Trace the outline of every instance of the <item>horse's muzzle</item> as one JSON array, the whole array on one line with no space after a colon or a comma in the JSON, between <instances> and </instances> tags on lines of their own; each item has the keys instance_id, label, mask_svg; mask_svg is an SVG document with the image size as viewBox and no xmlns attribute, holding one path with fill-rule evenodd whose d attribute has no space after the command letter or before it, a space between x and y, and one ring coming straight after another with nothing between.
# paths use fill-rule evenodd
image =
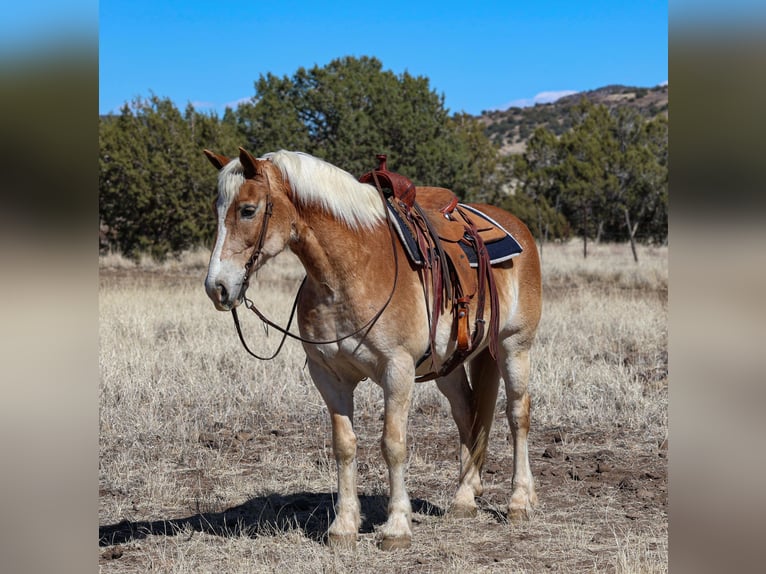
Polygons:
<instances>
[{"instance_id":1,"label":"horse's muzzle","mask_svg":"<svg viewBox=\"0 0 766 574\"><path fill-rule=\"evenodd\" d=\"M241 289L233 291L228 288L222 281L218 280L213 282L209 281L205 282L206 291L208 295L213 302L217 310L224 311L229 311L237 306L242 302Z\"/></svg>"}]
</instances>

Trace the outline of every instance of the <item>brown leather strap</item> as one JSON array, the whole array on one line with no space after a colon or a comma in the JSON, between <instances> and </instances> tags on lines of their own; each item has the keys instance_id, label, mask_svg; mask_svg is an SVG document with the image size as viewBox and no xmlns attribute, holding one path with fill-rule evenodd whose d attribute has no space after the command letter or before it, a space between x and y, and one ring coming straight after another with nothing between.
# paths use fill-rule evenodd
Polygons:
<instances>
[{"instance_id":1,"label":"brown leather strap","mask_svg":"<svg viewBox=\"0 0 766 574\"><path fill-rule=\"evenodd\" d=\"M303 280L295 297L287 325L284 330L278 328L282 333L282 337L279 344L273 354L267 357L262 357L251 350L247 344L243 335L239 319L236 308L232 308L231 312L238 336L245 350L252 356L260 360L270 360L276 357L281 350L288 335L289 330L292 324L297 306L298 298L306 280L306 275ZM252 304L249 299L245 298L245 305ZM257 310L253 312L259 313ZM271 323L269 321L267 325Z\"/></svg>"},{"instance_id":2,"label":"brown leather strap","mask_svg":"<svg viewBox=\"0 0 766 574\"><path fill-rule=\"evenodd\" d=\"M477 294L477 315L476 322L478 331L480 326L483 332L484 323L483 318L485 300L485 295L488 291L490 302L490 326L489 333L490 337L489 346L490 353L493 358L497 358L497 351L499 335L499 303L497 290L490 262L490 257L485 244L472 220L459 209L458 212L464 220L466 226L469 230L470 236L476 250L478 263L477 274L478 283Z\"/></svg>"},{"instance_id":3,"label":"brown leather strap","mask_svg":"<svg viewBox=\"0 0 766 574\"><path fill-rule=\"evenodd\" d=\"M460 324L458 323L458 343L456 348L439 369L416 378L418 382L426 381L446 376L466 360L469 355L474 351L484 337L485 325L484 315L486 295L488 291L490 302L490 311L489 350L492 357L497 360L497 351L499 336L499 303L497 290L489 260L489 254L474 224L461 214L467 228L466 240L472 244L477 253L478 266L477 275L476 314L473 333L469 345L461 344L460 335ZM468 311L468 297L462 297L456 304L455 312L459 315L462 310Z\"/></svg>"},{"instance_id":4,"label":"brown leather strap","mask_svg":"<svg viewBox=\"0 0 766 574\"><path fill-rule=\"evenodd\" d=\"M439 210L444 216L450 215L455 209L458 205L459 201L458 196L454 195L453 196L448 204Z\"/></svg>"}]
</instances>

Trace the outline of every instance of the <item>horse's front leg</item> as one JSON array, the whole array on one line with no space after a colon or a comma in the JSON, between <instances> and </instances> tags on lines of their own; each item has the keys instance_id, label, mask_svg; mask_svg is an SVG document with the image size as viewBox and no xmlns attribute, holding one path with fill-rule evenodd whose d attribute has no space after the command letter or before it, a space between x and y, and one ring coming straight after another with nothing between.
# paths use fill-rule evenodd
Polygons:
<instances>
[{"instance_id":1,"label":"horse's front leg","mask_svg":"<svg viewBox=\"0 0 766 574\"><path fill-rule=\"evenodd\" d=\"M328 408L331 418L334 456L336 461L338 484L337 501L335 507L336 516L328 530L328 543L333 546L355 546L361 522L360 513L360 505L357 492L357 470L356 453L357 439L353 429L353 393L358 381L345 382L321 365L310 360L308 364L310 373Z\"/></svg>"},{"instance_id":2,"label":"horse's front leg","mask_svg":"<svg viewBox=\"0 0 766 574\"><path fill-rule=\"evenodd\" d=\"M388 366L380 381L384 395L384 425L381 445L383 457L388 465L390 494L388 509L388 519L379 532L382 537L380 545L384 550L410 547L412 537L411 524L412 509L405 485L405 471L407 455L407 420L414 387L414 367L411 360L408 356L398 364L394 361Z\"/></svg>"}]
</instances>

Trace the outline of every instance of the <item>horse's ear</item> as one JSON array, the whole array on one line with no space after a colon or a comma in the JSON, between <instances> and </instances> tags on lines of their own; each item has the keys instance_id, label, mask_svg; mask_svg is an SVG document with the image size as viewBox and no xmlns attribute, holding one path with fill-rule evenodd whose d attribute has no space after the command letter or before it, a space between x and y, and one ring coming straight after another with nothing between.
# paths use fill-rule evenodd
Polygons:
<instances>
[{"instance_id":1,"label":"horse's ear","mask_svg":"<svg viewBox=\"0 0 766 574\"><path fill-rule=\"evenodd\" d=\"M260 162L255 157L242 147L238 148L240 153L239 158L244 170L244 175L246 179L251 179L261 172L259 165Z\"/></svg>"},{"instance_id":2,"label":"horse's ear","mask_svg":"<svg viewBox=\"0 0 766 574\"><path fill-rule=\"evenodd\" d=\"M229 163L230 159L222 155L217 154L207 149L203 149L204 153L211 163L219 170L224 166Z\"/></svg>"}]
</instances>

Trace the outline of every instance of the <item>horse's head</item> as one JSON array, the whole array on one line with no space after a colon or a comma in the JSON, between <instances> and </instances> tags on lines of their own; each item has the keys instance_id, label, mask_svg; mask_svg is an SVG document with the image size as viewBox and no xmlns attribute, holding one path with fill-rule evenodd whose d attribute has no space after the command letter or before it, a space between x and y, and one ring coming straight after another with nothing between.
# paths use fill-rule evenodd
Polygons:
<instances>
[{"instance_id":1,"label":"horse's head","mask_svg":"<svg viewBox=\"0 0 766 574\"><path fill-rule=\"evenodd\" d=\"M266 159L257 159L241 147L239 158L232 160L205 149L206 156L219 171L218 194L215 204L217 220L217 238L210 260L205 283L206 291L218 310L228 311L240 304L244 298L250 274L254 272L269 259L283 250L290 239L296 210L289 199L289 190L279 169Z\"/></svg>"}]
</instances>

